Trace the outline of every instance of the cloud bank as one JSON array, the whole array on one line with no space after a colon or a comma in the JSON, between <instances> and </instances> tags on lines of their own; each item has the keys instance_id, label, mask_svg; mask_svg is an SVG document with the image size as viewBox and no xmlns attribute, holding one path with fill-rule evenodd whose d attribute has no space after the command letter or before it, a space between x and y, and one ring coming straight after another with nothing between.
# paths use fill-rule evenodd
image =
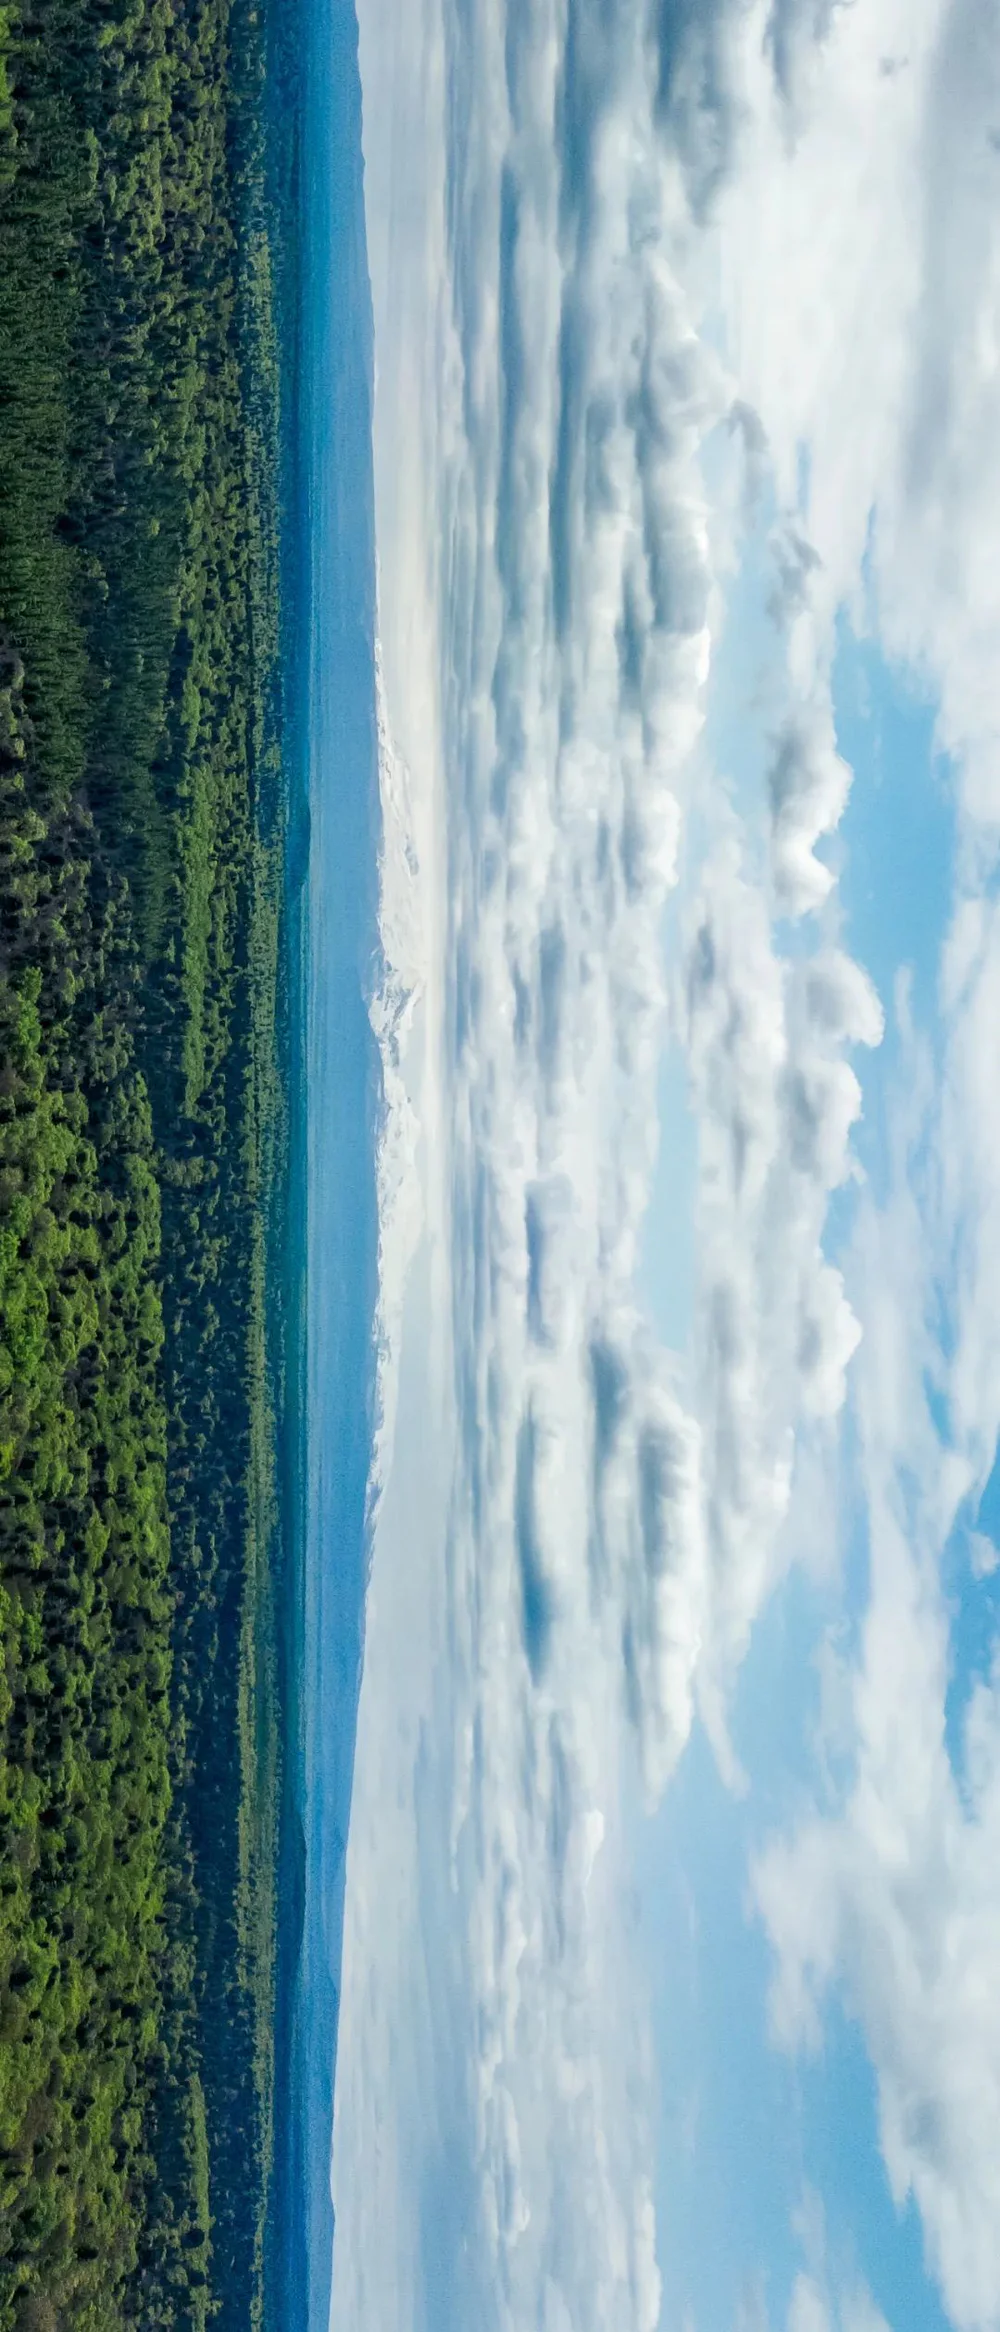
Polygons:
<instances>
[{"instance_id":1,"label":"cloud bank","mask_svg":"<svg viewBox=\"0 0 1000 2332\"><path fill-rule=\"evenodd\" d=\"M852 1178L859 1049L879 1044L883 1008L839 937L835 837L852 781L836 747L831 688L838 610L876 611L885 644L932 674L967 811L970 866L984 862L996 817L995 542L1000 496L991 332L994 243L982 223L995 73L994 11L982 5L648 8L637 0L476 0L399 10L365 0L360 21L380 381L376 445L388 715L409 769L424 932L419 1093L407 1099L403 1037L386 1036L423 1183L425 1249L404 1341L399 1435L376 1552L351 1857L335 2171L340 2305L349 2321L422 2322L445 2292L500 2324L654 2326L660 2309L651 2195L647 2043L630 1988L621 1806L634 1760L648 1802L668 1784L700 1708L724 1758L729 1690L762 1606L800 1547L788 1522L798 1451L830 1446L863 1322L884 1403L887 1319L922 1277L880 1233L850 1288L823 1251L830 1196ZM758 1896L778 1953L777 2025L798 2035L824 1986L846 1976L883 2082L885 2151L899 2192L915 2191L957 2323L982 2324L989 2175L948 2157L949 2093L925 2068L962 2060L925 1956L912 2002L924 2087L865 1991L895 1917L893 1854L938 1877L975 1861L966 1830L992 1821L991 1699L968 1722L970 1784L951 1780L945 1739L927 1748L936 1826L919 1843L868 1768L862 1681L855 1708L859 1803L764 1858ZM946 1519L990 1460L981 1386L997 1381L992 1326L977 1295L994 1237L973 1105L993 956L988 914L972 876L949 959L952 1009L950 1126L935 1142L963 1320L948 1381L960 1460L919 1474L940 1520L918 1562L881 1475L868 1483L873 1555L871 1703L885 1716L918 1681L943 1713L948 1640L936 1582ZM780 677L759 813L739 809L704 740L705 711L740 545L765 494L775 507L766 581ZM659 1350L642 1310L636 1272L658 1141L656 1067L667 1032L684 1048L697 1135L695 1312L688 1352ZM406 2160L429 2181L407 2221ZM419 1408L424 1352L432 1353L433 1419ZM391 2132L371 2098L404 2099ZM989 2087L966 2126L985 2129ZM924 1414L910 1380L900 1413Z\"/></svg>"}]
</instances>

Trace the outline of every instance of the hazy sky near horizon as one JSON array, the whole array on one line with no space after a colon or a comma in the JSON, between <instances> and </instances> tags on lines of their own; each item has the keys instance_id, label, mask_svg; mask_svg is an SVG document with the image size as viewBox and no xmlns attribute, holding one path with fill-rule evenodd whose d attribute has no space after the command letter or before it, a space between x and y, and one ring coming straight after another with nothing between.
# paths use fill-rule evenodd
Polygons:
<instances>
[{"instance_id":1,"label":"hazy sky near horizon","mask_svg":"<svg viewBox=\"0 0 1000 2332\"><path fill-rule=\"evenodd\" d=\"M1000 1281L1000 7L974 0L359 0L368 233L376 332L375 471L384 729L386 951L405 991L382 1182L386 1414L350 1838L334 2147L334 2322L377 2332L943 2332L1000 2332L1000 1669L996 1666Z\"/></svg>"}]
</instances>

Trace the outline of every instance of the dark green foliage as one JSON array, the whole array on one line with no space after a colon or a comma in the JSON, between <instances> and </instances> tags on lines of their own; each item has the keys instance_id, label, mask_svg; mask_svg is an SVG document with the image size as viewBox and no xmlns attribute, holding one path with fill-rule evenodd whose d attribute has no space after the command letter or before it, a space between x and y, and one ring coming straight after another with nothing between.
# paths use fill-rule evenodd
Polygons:
<instances>
[{"instance_id":1,"label":"dark green foliage","mask_svg":"<svg viewBox=\"0 0 1000 2332\"><path fill-rule=\"evenodd\" d=\"M275 1769L269 1570L273 1515L271 1396L264 1335L266 1215L281 1161L275 1038L282 824L276 722L276 380L259 119L262 34L246 0L38 0L0 16L0 2329L247 2324L260 2312L260 2211L268 2167Z\"/></svg>"}]
</instances>

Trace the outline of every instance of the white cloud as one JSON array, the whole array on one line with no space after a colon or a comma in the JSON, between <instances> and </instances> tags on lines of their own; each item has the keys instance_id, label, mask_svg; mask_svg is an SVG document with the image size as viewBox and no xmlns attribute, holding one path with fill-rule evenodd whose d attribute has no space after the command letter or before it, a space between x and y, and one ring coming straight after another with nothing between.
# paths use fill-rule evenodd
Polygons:
<instances>
[{"instance_id":1,"label":"white cloud","mask_svg":"<svg viewBox=\"0 0 1000 2332\"><path fill-rule=\"evenodd\" d=\"M818 2286L810 2276L800 2273L795 2279L788 2310L788 2332L831 2332L831 2321L825 2300Z\"/></svg>"},{"instance_id":2,"label":"white cloud","mask_svg":"<svg viewBox=\"0 0 1000 2332\"><path fill-rule=\"evenodd\" d=\"M816 857L816 844L835 830L843 813L850 788L851 772L834 747L832 716L827 705L817 716L791 715L778 739L769 773L773 866L779 902L792 914L801 914L821 906L833 889L834 877L828 865Z\"/></svg>"},{"instance_id":3,"label":"white cloud","mask_svg":"<svg viewBox=\"0 0 1000 2332\"><path fill-rule=\"evenodd\" d=\"M889 2328L882 2313L876 2306L865 2286L857 2286L841 2299L840 2312L841 2332L889 2332Z\"/></svg>"},{"instance_id":4,"label":"white cloud","mask_svg":"<svg viewBox=\"0 0 1000 2332\"><path fill-rule=\"evenodd\" d=\"M991 2327L998 2321L997 2090L996 1685L982 1681L966 1712L961 1776L954 1774L945 1727L950 1635L940 1567L955 1512L990 1470L1000 1412L996 1295L1000 1248L995 1039L998 1016L996 910L988 891L1000 797L997 539L1000 493L997 333L1000 230L995 184L1000 22L991 0L931 0L914 8L883 0L864 9L756 8L729 12L717 36L725 50L731 134L711 232L720 272L719 337L778 483L774 611L785 631L791 700L772 764L772 861L777 897L794 912L821 905L830 874L815 846L838 820L849 778L833 751L830 678L837 608L876 622L886 653L908 660L940 704L939 739L953 755L960 808L960 898L944 965L940 1109L927 1109L934 1064L910 1051L911 1094L896 1110L896 1188L886 1215L865 1214L850 1291L865 1332L858 1386L873 1583L845 1729L841 1679L839 1749L853 1742L856 1778L842 1814L810 1821L760 1863L759 1899L779 1953L773 2015L782 2036L819 2040L822 1993L842 1979L865 2029L878 2077L883 2150L897 2197L916 2196L931 2261L956 2324ZM797 1085L803 1111L783 1132L786 1156L798 1137L832 1173L854 1102L838 1063L831 1087L809 1073ZM748 1175L765 1183L779 1076L758 1038L751 1112L735 1079L728 1106ZM721 1313L726 1338L747 1364L736 1412L745 1436L752 1413L749 1331L734 1334L732 1297ZM710 1486L726 1479L709 1441L703 1462ZM929 1395L944 1401L950 1429L942 1439ZM746 1265L739 1320L753 1319ZM772 974L770 1052L779 1055ZM846 1350L848 1320L827 1282ZM744 1007L748 1048L760 1002ZM973 1540L973 1573L987 1568Z\"/></svg>"},{"instance_id":5,"label":"white cloud","mask_svg":"<svg viewBox=\"0 0 1000 2332\"><path fill-rule=\"evenodd\" d=\"M655 1138L654 1078L664 995L659 919L675 873L681 797L707 670L710 579L698 447L720 404L716 367L697 344L672 269L639 12L626 8L578 54L586 148L568 188L553 123L559 88L558 16L504 23L476 13L477 72L452 158L460 214L481 222L474 261L454 274L456 332L473 413L453 500L461 515L447 600L452 664L462 677L444 740L451 794L453 1324L463 1429L449 1580L458 1737L451 1821L456 1882L466 1924L480 2230L507 2321L524 2321L539 2290L575 2324L656 2323L659 2307L640 2029L618 2007L624 1958L617 1838L621 1711L630 1704L650 1787L674 1761L689 1729L705 1567L698 1430L635 1318L632 1275Z\"/></svg>"},{"instance_id":6,"label":"white cloud","mask_svg":"<svg viewBox=\"0 0 1000 2332\"><path fill-rule=\"evenodd\" d=\"M357 2117L339 2273L350 2320L416 2318L426 2269L371 2096L427 2076L475 2164L461 2240L483 2250L497 2320L654 2325L658 2308L641 2016L622 2006L619 1798L624 1706L650 1795L674 1770L699 1696L721 1742L726 1691L761 1606L794 1550L786 1525L797 1445L823 1453L865 1317L880 1449L919 1446L925 1407L910 1300L922 1267L914 1206L880 1227L863 1308L822 1253L829 1197L848 1178L861 1090L848 1054L881 1037L879 1002L838 945L831 837L851 779L836 750L829 687L837 607L861 608L866 550L886 644L923 661L942 694L942 735L964 754L966 801L991 816L1000 458L992 397L994 228L981 225L987 155L961 141L992 103L989 8L883 0L867 9L707 8L673 49L666 10L654 54L640 0L577 9L571 46L556 2L406 14L367 0L361 17L380 386L376 444L387 698L411 779L425 922L421 1135L426 1289L409 1366L417 1388L426 1340L444 1423L435 1533L412 1531L443 1638L409 1629L424 1664L394 1715L395 1677L417 1653L378 1603L409 1560L407 1513L392 1509L376 1558L348 1907L341 2089ZM887 1921L905 1977L909 1905L873 1892L930 1789L939 1831L918 1819L930 1886L965 1836L931 1727L922 1779L901 1780L881 1734L862 1853L851 1825L815 1825L761 1866L761 1902L781 1951L777 2020L797 2032L841 1963L857 1985ZM770 475L779 503L771 556L781 675L760 826L736 821L699 746L731 519L711 504L703 449L722 423L742 439L750 503ZM990 916L974 899L952 949L957 1015L949 1057L962 1136L939 1165L959 1244L959 1330L949 1383L963 1454L927 1491L940 1517L984 1461L1000 1348L987 1297L995 1236L988 1192L994 1100L979 1048L995 996ZM710 845L692 877L675 1020L687 1047L698 1140L696 1331L686 1370L655 1351L636 1309L635 1270L656 1145L655 1071L670 995L661 952L663 908L681 863L684 812L698 784ZM881 1478L871 1489L889 1598L865 1654L886 1664L855 1722L903 1726L903 1691L943 1692L941 1618ZM920 2075L864 1996L899 2179L917 2192L946 2282L958 2245L920 2120ZM914 1945L913 2010L928 2066L944 2007ZM846 2328L865 2322L804 2280L796 2304ZM972 1740L985 1819L992 1702ZM397 2239L362 2198L368 2159ZM444 1954L452 2002L442 2027L433 1968ZM979 2190L972 2179L958 2231L971 2245Z\"/></svg>"},{"instance_id":7,"label":"white cloud","mask_svg":"<svg viewBox=\"0 0 1000 2332\"><path fill-rule=\"evenodd\" d=\"M1000 20L995 0L875 0L867 8L773 6L760 0L755 7L727 11L720 34L733 101L727 170L714 213L715 248L722 279L721 335L744 404L754 411L775 472L780 506L791 515L777 545L779 603L800 616L797 655L807 699L828 668L831 620L841 602L862 613L865 551L881 636L888 651L920 669L941 699L940 740L961 759L961 784L969 812L995 826L1000 816L1000 688L995 651L1000 593L993 550L1000 518L1000 441L996 427L1000 246L994 128L1000 116ZM789 553L788 527L809 544L805 576Z\"/></svg>"},{"instance_id":8,"label":"white cloud","mask_svg":"<svg viewBox=\"0 0 1000 2332\"><path fill-rule=\"evenodd\" d=\"M818 2277L811 2272L800 2272L793 2283L787 2318L787 2332L890 2332L886 2321L863 2283L856 2283L835 2291L830 2289L826 2272Z\"/></svg>"},{"instance_id":9,"label":"white cloud","mask_svg":"<svg viewBox=\"0 0 1000 2332\"><path fill-rule=\"evenodd\" d=\"M970 1533L970 1564L973 1577L980 1580L990 1576L995 1572L1000 1562L1000 1555L992 1539L979 1531Z\"/></svg>"},{"instance_id":10,"label":"white cloud","mask_svg":"<svg viewBox=\"0 0 1000 2332\"><path fill-rule=\"evenodd\" d=\"M789 1551L779 1536L790 1496L795 1428L835 1415L843 1399L846 1368L860 1333L839 1275L823 1258L821 1240L829 1195L850 1173L849 1135L860 1108L860 1087L844 1053L845 1044L878 1043L882 1025L879 1004L860 969L834 948L791 960L777 955L763 892L747 878L731 844L707 868L688 955L688 1047L700 1149L697 1225L700 1290L699 1405L711 1563L707 1682L725 1682L745 1650L752 1624Z\"/></svg>"},{"instance_id":11,"label":"white cloud","mask_svg":"<svg viewBox=\"0 0 1000 2332\"><path fill-rule=\"evenodd\" d=\"M957 1510L981 1486L992 1462L1000 1413L992 1296L1000 1263L997 1175L983 1124L999 935L991 912L978 920L973 945L960 917L949 953L955 976L945 1034L946 1075L935 1090L914 1038L897 1111L895 1186L884 1214L866 1208L859 1230L855 1278L867 1333L857 1383L872 1586L849 1690L853 1779L840 1812L808 1817L788 1839L770 1844L757 1868L755 1893L778 1955L772 2006L776 2034L787 2045L820 2045L823 1994L840 1983L864 2028L878 2083L880 2139L895 2199L914 2198L922 2216L928 2260L960 2332L991 2332L1000 2321L1000 2005L1000 1675L995 1671L973 1683L961 1720L958 1752L949 1734L950 1626L941 1568ZM942 1395L951 1430L943 1436L931 1397Z\"/></svg>"},{"instance_id":12,"label":"white cloud","mask_svg":"<svg viewBox=\"0 0 1000 2332\"><path fill-rule=\"evenodd\" d=\"M404 1338L398 1443L376 1541L351 1845L334 2173L338 2226L334 2305L371 2321L421 2320L458 2281L486 2319L655 2326L659 2312L642 2019L625 1984L619 1801L621 1713L630 1704L650 1787L676 1758L689 1727L704 1572L698 1429L633 1314L632 1271L655 1138L654 1078L664 994L659 917L675 871L684 767L701 722L710 580L698 446L720 403L717 367L696 341L670 263L640 10L621 9L603 55L581 56L588 141L574 195L555 132L562 19L555 8L510 20L484 1L441 36L433 12L395 108L411 122L421 84L433 118L420 132L431 176L443 151L449 209L462 228L442 266L423 347L401 260L409 218L397 215L378 264L382 604L389 715L411 773L417 851L433 885L445 833L448 899L431 897L424 1011L432 1069L436 975L451 1135L423 1119L428 1222L447 1233L444 1325L430 1296L430 1343L453 1353L455 1458L443 1458L448 1491L408 1534L402 1483L421 1477L412 1446L421 1357ZM422 2253L417 2199L436 2153L471 2164L470 2180ZM416 510L399 459L400 377L412 384L412 429L429 451L434 490ZM391 107L369 116L372 180L391 210ZM426 281L436 196L415 201L414 272ZM423 570L431 585L420 641L408 638L400 604ZM413 1614L415 1558L443 1635ZM378 23L362 28L365 73L377 71ZM424 2140L416 2132L421 2073L429 2081ZM398 2115L388 2130L373 2101L388 2091ZM385 279L400 278L403 315L393 316Z\"/></svg>"}]
</instances>

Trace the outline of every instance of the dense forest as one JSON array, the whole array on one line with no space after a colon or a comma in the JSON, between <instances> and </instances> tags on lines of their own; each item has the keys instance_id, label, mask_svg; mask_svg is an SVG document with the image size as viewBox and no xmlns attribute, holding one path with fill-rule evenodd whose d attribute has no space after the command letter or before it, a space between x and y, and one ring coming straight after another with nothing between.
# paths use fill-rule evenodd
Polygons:
<instances>
[{"instance_id":1,"label":"dense forest","mask_svg":"<svg viewBox=\"0 0 1000 2332\"><path fill-rule=\"evenodd\" d=\"M275 1828L278 1787L274 1581L280 1349L270 1320L269 1259L283 1172L281 923L284 851L279 638L278 390L266 161L266 26L250 0L25 0L0 14L0 2332L260 2323L264 2224L271 2149Z\"/></svg>"}]
</instances>

